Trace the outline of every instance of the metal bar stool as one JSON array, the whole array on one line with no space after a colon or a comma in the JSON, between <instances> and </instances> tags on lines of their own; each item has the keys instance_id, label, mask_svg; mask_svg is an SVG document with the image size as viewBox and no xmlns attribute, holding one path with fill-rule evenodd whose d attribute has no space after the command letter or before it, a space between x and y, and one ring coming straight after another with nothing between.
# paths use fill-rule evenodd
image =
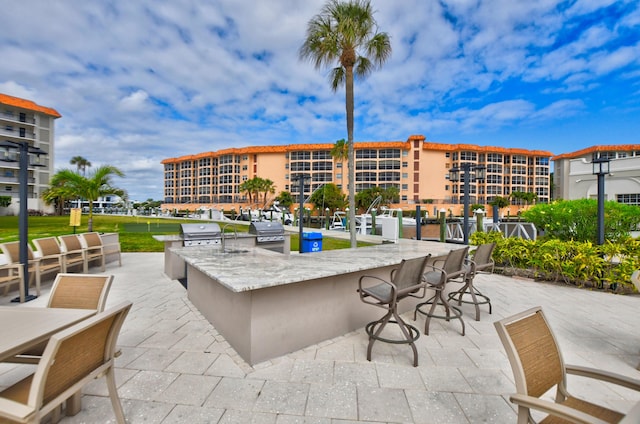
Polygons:
<instances>
[{"instance_id":1,"label":"metal bar stool","mask_svg":"<svg viewBox=\"0 0 640 424\"><path fill-rule=\"evenodd\" d=\"M417 317L417 312L426 316L425 329L425 334L429 335L429 327L431 318L445 319L447 322L452 318L460 320L462 327L462 335L465 336L465 326L462 316L462 312L460 308L450 305L447 298L444 294L447 282L454 279L465 278L467 272L464 263L469 247L461 249L453 250L443 259L435 259L433 262L426 265L426 271L423 277L426 283L426 287L435 290L435 294L425 302L419 303L416 307L414 313L414 321ZM439 305L445 309L445 315L438 315L434 312ZM441 268L434 266L440 262L444 262ZM428 305L431 305L428 311L422 309Z\"/></svg>"},{"instance_id":2,"label":"metal bar stool","mask_svg":"<svg viewBox=\"0 0 640 424\"><path fill-rule=\"evenodd\" d=\"M414 358L414 366L418 366L418 353L414 342L419 338L420 333L417 328L404 322L398 313L398 302L406 297L425 298L425 284L422 280L424 270L430 255L424 257L402 260L400 267L391 271L391 282L375 276L360 276L358 291L361 301L387 310L386 314L378 320L368 323L365 327L369 340L367 351L367 360L371 362L371 354L373 345L376 340L396 344L409 344L413 350ZM389 322L397 324L404 335L404 339L392 339L381 336L382 331ZM373 280L376 285L362 286L368 280Z\"/></svg>"},{"instance_id":3,"label":"metal bar stool","mask_svg":"<svg viewBox=\"0 0 640 424\"><path fill-rule=\"evenodd\" d=\"M495 243L487 243L479 246L475 251L471 260L467 260L466 266L468 271L464 280L464 285L457 291L449 293L449 300L457 301L459 306L463 303L475 305L476 321L480 321L480 310L479 305L488 304L489 308L489 314L493 313L490 298L478 290L473 284L475 276L482 271L489 270L489 274L493 272L494 262L491 256L496 245Z\"/></svg>"}]
</instances>

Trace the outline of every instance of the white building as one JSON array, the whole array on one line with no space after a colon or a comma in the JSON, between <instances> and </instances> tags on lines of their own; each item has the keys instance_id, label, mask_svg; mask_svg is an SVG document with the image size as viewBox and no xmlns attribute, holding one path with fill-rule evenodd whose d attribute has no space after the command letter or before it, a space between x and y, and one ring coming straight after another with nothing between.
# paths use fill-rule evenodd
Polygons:
<instances>
[{"instance_id":1,"label":"white building","mask_svg":"<svg viewBox=\"0 0 640 424\"><path fill-rule=\"evenodd\" d=\"M640 144L627 145L594 146L571 153L562 154L551 158L554 162L554 180L555 198L569 200L585 198L597 199L597 176L593 172L593 157L609 159L609 175L605 176L604 192L606 200L612 200L622 203L640 206Z\"/></svg>"},{"instance_id":2,"label":"white building","mask_svg":"<svg viewBox=\"0 0 640 424\"><path fill-rule=\"evenodd\" d=\"M31 101L7 95L0 93L0 143L2 147L0 151L0 196L11 196L11 203L4 214L19 215L19 170L18 151L19 145L26 142L29 148L39 148L47 154L40 156L38 166L28 166L28 192L27 209L50 213L53 212L53 207L45 205L41 198L42 192L48 188L53 169L54 157L54 135L55 119L62 117L55 109L41 106Z\"/></svg>"}]
</instances>

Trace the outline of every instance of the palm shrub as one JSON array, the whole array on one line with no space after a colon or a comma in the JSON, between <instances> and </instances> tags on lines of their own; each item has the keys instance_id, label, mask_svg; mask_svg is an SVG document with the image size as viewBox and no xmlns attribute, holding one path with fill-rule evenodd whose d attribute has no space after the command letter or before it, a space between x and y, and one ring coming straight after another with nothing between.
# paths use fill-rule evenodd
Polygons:
<instances>
[{"instance_id":1,"label":"palm shrub","mask_svg":"<svg viewBox=\"0 0 640 424\"><path fill-rule=\"evenodd\" d=\"M632 273L640 267L640 240L623 238L618 242L606 242L602 247L589 241L564 241L556 239L542 238L535 241L512 237L506 238L499 232L477 233L470 236L471 243L477 245L489 242L496 242L493 258L498 268L502 268L506 272L514 272L521 270L535 278L548 281L559 281L581 287L608 288L617 292L631 292L635 291L630 279Z\"/></svg>"}]
</instances>

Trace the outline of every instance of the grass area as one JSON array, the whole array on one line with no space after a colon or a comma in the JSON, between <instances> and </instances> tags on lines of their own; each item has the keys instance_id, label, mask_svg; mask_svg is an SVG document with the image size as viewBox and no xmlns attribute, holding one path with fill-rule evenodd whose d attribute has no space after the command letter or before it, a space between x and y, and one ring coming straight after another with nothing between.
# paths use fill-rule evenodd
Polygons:
<instances>
[{"instance_id":1,"label":"grass area","mask_svg":"<svg viewBox=\"0 0 640 424\"><path fill-rule=\"evenodd\" d=\"M163 243L155 240L152 235L178 234L180 230L180 224L187 222L203 222L194 220L172 219L149 217L94 215L93 220L93 231L104 233L118 232L122 252L162 252L164 247ZM30 241L36 238L56 236L74 233L74 227L69 226L69 216L30 216L28 219L29 233L28 237ZM19 240L18 229L18 216L1 216L0 221L0 243ZM324 237L323 242L323 250L329 250L349 248L350 244L349 240ZM247 232L249 223L245 222L233 223L224 230L231 231ZM299 237L297 232L291 234L291 251L299 251ZM88 217L83 214L81 226L75 228L76 234L88 231L87 223ZM364 246L369 244L359 242L358 246Z\"/></svg>"}]
</instances>

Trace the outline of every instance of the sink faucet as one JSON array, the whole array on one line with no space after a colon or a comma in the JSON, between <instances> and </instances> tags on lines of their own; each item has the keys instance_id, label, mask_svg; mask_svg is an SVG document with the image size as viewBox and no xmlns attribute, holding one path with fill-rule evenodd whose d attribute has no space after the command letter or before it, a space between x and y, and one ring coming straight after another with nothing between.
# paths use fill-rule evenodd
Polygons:
<instances>
[{"instance_id":1,"label":"sink faucet","mask_svg":"<svg viewBox=\"0 0 640 424\"><path fill-rule=\"evenodd\" d=\"M237 240L238 235L237 230L235 225L228 223L222 227L221 237L222 251L223 252L227 251L226 250L225 243L226 236L225 238L225 229L230 226L231 226L232 229L234 234L234 240Z\"/></svg>"}]
</instances>

